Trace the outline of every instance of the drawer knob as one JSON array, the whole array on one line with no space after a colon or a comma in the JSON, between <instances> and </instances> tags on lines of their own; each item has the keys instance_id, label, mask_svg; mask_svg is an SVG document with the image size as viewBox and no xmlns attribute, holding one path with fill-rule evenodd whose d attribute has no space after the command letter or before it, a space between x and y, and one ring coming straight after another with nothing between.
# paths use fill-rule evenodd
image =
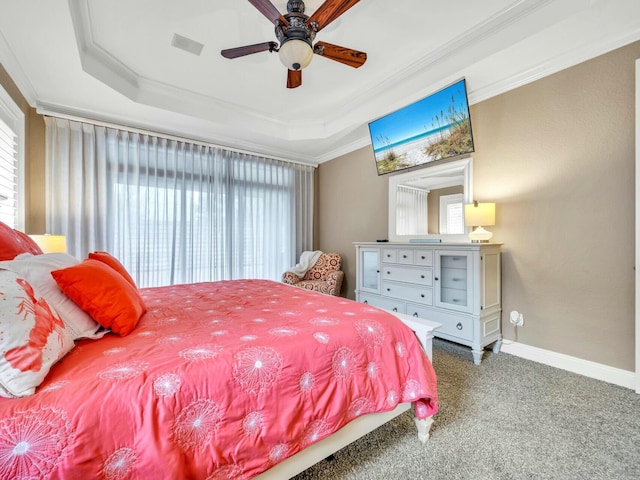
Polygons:
<instances>
[{"instance_id":1,"label":"drawer knob","mask_svg":"<svg viewBox=\"0 0 640 480\"><path fill-rule=\"evenodd\" d=\"M425 277L425 275L421 275L421 279L424 279Z\"/></svg>"},{"instance_id":2,"label":"drawer knob","mask_svg":"<svg viewBox=\"0 0 640 480\"><path fill-rule=\"evenodd\" d=\"M414 312L413 316L416 317L418 317L418 313L416 312Z\"/></svg>"},{"instance_id":3,"label":"drawer knob","mask_svg":"<svg viewBox=\"0 0 640 480\"><path fill-rule=\"evenodd\" d=\"M386 255L388 259L389 258L392 256L389 254Z\"/></svg>"},{"instance_id":4,"label":"drawer knob","mask_svg":"<svg viewBox=\"0 0 640 480\"><path fill-rule=\"evenodd\" d=\"M389 292L390 292L390 288L385 289Z\"/></svg>"},{"instance_id":5,"label":"drawer knob","mask_svg":"<svg viewBox=\"0 0 640 480\"><path fill-rule=\"evenodd\" d=\"M405 255L403 255L403 258L407 258L407 256Z\"/></svg>"},{"instance_id":6,"label":"drawer knob","mask_svg":"<svg viewBox=\"0 0 640 480\"><path fill-rule=\"evenodd\" d=\"M392 273L389 271L386 272L388 276L389 275Z\"/></svg>"},{"instance_id":7,"label":"drawer knob","mask_svg":"<svg viewBox=\"0 0 640 480\"><path fill-rule=\"evenodd\" d=\"M368 300L364 300L363 304L364 302L364 304L368 304Z\"/></svg>"},{"instance_id":8,"label":"drawer knob","mask_svg":"<svg viewBox=\"0 0 640 480\"><path fill-rule=\"evenodd\" d=\"M425 298L425 295L423 294L421 294L421 298Z\"/></svg>"},{"instance_id":9,"label":"drawer knob","mask_svg":"<svg viewBox=\"0 0 640 480\"><path fill-rule=\"evenodd\" d=\"M437 277L435 277L434 280L437 281L440 279Z\"/></svg>"},{"instance_id":10,"label":"drawer knob","mask_svg":"<svg viewBox=\"0 0 640 480\"><path fill-rule=\"evenodd\" d=\"M463 328L462 324L460 323L459 322L456 326L456 327L458 330L462 330Z\"/></svg>"},{"instance_id":11,"label":"drawer knob","mask_svg":"<svg viewBox=\"0 0 640 480\"><path fill-rule=\"evenodd\" d=\"M393 311L396 312L398 311L396 306L395 308L394 306Z\"/></svg>"},{"instance_id":12,"label":"drawer knob","mask_svg":"<svg viewBox=\"0 0 640 480\"><path fill-rule=\"evenodd\" d=\"M427 258L425 256L421 256L422 261L423 260Z\"/></svg>"}]
</instances>

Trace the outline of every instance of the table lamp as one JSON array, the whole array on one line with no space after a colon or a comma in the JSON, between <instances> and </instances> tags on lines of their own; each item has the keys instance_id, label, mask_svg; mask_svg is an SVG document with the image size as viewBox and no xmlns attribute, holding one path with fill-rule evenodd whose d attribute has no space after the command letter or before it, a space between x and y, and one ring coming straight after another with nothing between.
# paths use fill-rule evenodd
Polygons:
<instances>
[{"instance_id":1,"label":"table lamp","mask_svg":"<svg viewBox=\"0 0 640 480\"><path fill-rule=\"evenodd\" d=\"M44 253L67 253L66 236L62 235L55 235L46 234L42 235L28 235L40 248Z\"/></svg>"},{"instance_id":2,"label":"table lamp","mask_svg":"<svg viewBox=\"0 0 640 480\"><path fill-rule=\"evenodd\" d=\"M465 226L477 227L469 233L470 240L474 243L487 242L493 236L492 232L486 230L483 226L490 226L495 225L495 203L479 203L475 200L474 203L465 205Z\"/></svg>"}]
</instances>

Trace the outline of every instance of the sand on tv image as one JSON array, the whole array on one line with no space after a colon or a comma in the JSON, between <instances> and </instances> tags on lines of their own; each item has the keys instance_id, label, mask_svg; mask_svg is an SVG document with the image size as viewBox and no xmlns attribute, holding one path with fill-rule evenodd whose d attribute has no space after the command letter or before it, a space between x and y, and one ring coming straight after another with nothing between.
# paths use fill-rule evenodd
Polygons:
<instances>
[{"instance_id":1,"label":"sand on tv image","mask_svg":"<svg viewBox=\"0 0 640 480\"><path fill-rule=\"evenodd\" d=\"M425 98L369 123L369 128L378 174L385 174L435 161L473 152L474 149L465 80L463 79Z\"/></svg>"}]
</instances>

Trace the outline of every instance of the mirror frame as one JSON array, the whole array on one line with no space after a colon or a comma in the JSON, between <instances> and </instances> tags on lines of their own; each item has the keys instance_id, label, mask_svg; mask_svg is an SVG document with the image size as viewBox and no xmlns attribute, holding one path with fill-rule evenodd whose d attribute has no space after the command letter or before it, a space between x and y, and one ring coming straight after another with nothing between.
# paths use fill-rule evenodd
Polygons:
<instances>
[{"instance_id":1,"label":"mirror frame","mask_svg":"<svg viewBox=\"0 0 640 480\"><path fill-rule=\"evenodd\" d=\"M388 224L388 240L394 242L402 242L407 243L412 239L431 239L435 240L439 239L444 242L469 243L470 241L468 237L469 227L465 227L465 234L432 234L396 235L396 189L398 185L409 180L414 181L421 178L449 173L463 173L464 204L473 203L473 161L472 157L456 160L433 166L428 167L413 171L392 176L389 179L389 201Z\"/></svg>"}]
</instances>

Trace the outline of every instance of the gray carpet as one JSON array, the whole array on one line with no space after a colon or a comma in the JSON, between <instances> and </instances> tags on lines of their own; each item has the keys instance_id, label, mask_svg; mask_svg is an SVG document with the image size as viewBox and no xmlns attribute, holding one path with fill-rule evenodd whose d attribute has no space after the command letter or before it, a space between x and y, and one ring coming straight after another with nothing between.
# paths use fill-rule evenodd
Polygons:
<instances>
[{"instance_id":1,"label":"gray carpet","mask_svg":"<svg viewBox=\"0 0 640 480\"><path fill-rule=\"evenodd\" d=\"M480 366L474 366L469 348L436 339L434 343L434 365L439 378L440 412L436 415L429 440L425 446L418 441L411 411L406 413L297 476L295 480L330 479L348 480L435 479L465 479L474 480L497 479L604 479L609 480L640 479L640 396L633 391L502 353L498 354L487 351Z\"/></svg>"}]
</instances>

